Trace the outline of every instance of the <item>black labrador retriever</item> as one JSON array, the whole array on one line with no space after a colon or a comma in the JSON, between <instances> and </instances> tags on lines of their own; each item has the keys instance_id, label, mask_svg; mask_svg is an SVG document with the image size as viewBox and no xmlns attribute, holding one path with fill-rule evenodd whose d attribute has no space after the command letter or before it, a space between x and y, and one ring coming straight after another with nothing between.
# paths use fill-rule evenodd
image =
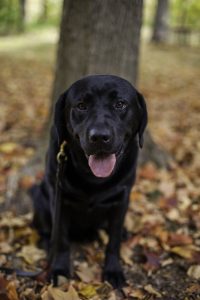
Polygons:
<instances>
[{"instance_id":1,"label":"black labrador retriever","mask_svg":"<svg viewBox=\"0 0 200 300\"><path fill-rule=\"evenodd\" d=\"M111 283L115 288L119 288L124 284L125 280L120 262L120 246L124 220L128 205L130 191L135 179L138 148L143 146L143 135L147 122L147 113L146 106L143 96L126 80L116 76L106 75L91 75L75 82L57 101L55 109L54 123L51 132L50 144L47 155L46 169L44 178L40 185L32 188L32 194L35 212L33 224L39 232L43 242L51 252L50 271L51 277L56 285L58 275L70 277L70 240L87 240L94 238L99 228L106 228L109 236L109 241L106 249L105 262L103 273L103 279ZM56 158L63 140L67 142L62 153L67 157L61 178L56 178L57 164ZM55 221L55 213L56 201L60 201L60 213ZM56 199L56 183L59 179L59 200ZM56 242L51 240L52 231L57 235L56 246L52 244Z\"/></svg>"}]
</instances>

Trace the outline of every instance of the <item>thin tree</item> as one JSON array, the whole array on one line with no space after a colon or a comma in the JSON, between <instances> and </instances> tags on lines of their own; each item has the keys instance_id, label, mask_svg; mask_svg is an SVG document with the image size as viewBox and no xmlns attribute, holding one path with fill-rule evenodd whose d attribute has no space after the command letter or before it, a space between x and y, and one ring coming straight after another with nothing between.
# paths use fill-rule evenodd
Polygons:
<instances>
[{"instance_id":1,"label":"thin tree","mask_svg":"<svg viewBox=\"0 0 200 300\"><path fill-rule=\"evenodd\" d=\"M152 41L155 42L166 42L168 39L169 28L168 27L169 9L169 0L157 0L157 6L155 12L154 23L153 28Z\"/></svg>"},{"instance_id":2,"label":"thin tree","mask_svg":"<svg viewBox=\"0 0 200 300\"><path fill-rule=\"evenodd\" d=\"M25 24L26 8L26 0L19 0L19 15L18 28L20 32L23 32L25 29Z\"/></svg>"}]
</instances>

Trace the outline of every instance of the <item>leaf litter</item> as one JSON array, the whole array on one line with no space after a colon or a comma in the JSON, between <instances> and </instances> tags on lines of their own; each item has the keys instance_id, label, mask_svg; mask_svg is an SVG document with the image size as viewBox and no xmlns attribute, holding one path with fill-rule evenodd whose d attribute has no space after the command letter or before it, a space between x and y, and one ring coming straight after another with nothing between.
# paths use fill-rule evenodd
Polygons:
<instances>
[{"instance_id":1,"label":"leaf litter","mask_svg":"<svg viewBox=\"0 0 200 300\"><path fill-rule=\"evenodd\" d=\"M169 46L165 49L148 45L143 45L141 67L141 89L147 98L150 116L149 126L155 140L172 155L174 161L168 169L159 169L152 163L147 163L138 170L137 182L131 193L129 210L126 219L125 225L128 232L128 239L122 243L121 256L127 280L127 285L121 293L113 290L109 283L101 283L101 273L104 256L104 251L108 238L105 232L100 232L101 242L96 242L78 247L74 251L73 256L74 274L73 279L68 282L63 282L57 289L43 282L39 279L19 278L14 273L7 275L1 273L0 278L0 299L13 300L39 299L48 300L75 300L82 299L95 300L104 299L108 300L129 299L200 299L200 175L199 113L200 109L198 98L200 93L198 81L199 75L199 66L196 49L177 49ZM5 54L0 56L1 67L3 71L0 76L2 87L0 94L1 103L0 122L1 139L0 144L0 204L5 202L5 195L9 192L8 177L13 173L18 172L33 156L36 150L35 140L39 139L45 121L48 114L49 95L53 76L50 65L34 58L7 58ZM46 267L46 255L41 249L37 248L38 236L30 227L32 214L19 215L14 211L7 211L0 214L0 267L15 268L34 271ZM19 185L21 189L26 190L42 176L42 169L40 174L24 176L20 180ZM26 64L31 65L31 73L27 71ZM170 62L161 68L163 60ZM148 62L151 55L152 63ZM42 84L45 77L46 85ZM176 69L171 67L176 63ZM31 99L28 106L27 99ZM187 58L183 63L183 57ZM196 61L192 65L190 61Z\"/></svg>"}]
</instances>

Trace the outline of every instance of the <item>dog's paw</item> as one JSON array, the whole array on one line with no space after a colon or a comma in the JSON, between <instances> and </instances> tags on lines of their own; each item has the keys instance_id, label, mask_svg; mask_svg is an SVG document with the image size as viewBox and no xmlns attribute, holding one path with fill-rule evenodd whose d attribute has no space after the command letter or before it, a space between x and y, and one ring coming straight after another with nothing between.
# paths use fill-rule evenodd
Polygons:
<instances>
[{"instance_id":1,"label":"dog's paw","mask_svg":"<svg viewBox=\"0 0 200 300\"><path fill-rule=\"evenodd\" d=\"M69 257L68 253L60 253L53 261L51 264L49 278L53 285L56 286L59 284L59 276L62 276L69 279L70 277Z\"/></svg>"},{"instance_id":2,"label":"dog's paw","mask_svg":"<svg viewBox=\"0 0 200 300\"><path fill-rule=\"evenodd\" d=\"M66 280L70 278L70 274L69 270L56 268L53 268L50 273L50 280L54 287L58 286L60 283L60 278L65 276Z\"/></svg>"},{"instance_id":3,"label":"dog's paw","mask_svg":"<svg viewBox=\"0 0 200 300\"><path fill-rule=\"evenodd\" d=\"M107 270L107 271L105 270L103 274L103 279L104 281L108 281L113 287L115 289L121 289L124 285L125 287L125 281L126 283L125 277L122 270L118 270L114 271L114 270L111 271Z\"/></svg>"},{"instance_id":4,"label":"dog's paw","mask_svg":"<svg viewBox=\"0 0 200 300\"><path fill-rule=\"evenodd\" d=\"M105 264L103 272L103 279L104 281L108 281L113 287L117 289L121 289L124 285L125 287L126 282L122 267L121 266L118 256L110 253L107 253L106 259L105 260Z\"/></svg>"}]
</instances>

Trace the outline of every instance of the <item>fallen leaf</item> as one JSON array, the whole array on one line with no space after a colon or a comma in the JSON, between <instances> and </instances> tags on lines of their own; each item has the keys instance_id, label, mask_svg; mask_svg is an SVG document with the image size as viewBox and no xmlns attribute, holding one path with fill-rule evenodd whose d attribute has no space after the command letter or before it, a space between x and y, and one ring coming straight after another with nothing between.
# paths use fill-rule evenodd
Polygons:
<instances>
[{"instance_id":1,"label":"fallen leaf","mask_svg":"<svg viewBox=\"0 0 200 300\"><path fill-rule=\"evenodd\" d=\"M42 297L42 300L80 300L80 299L77 292L76 291L73 287L74 286L70 285L68 291L66 292L61 290L61 289L53 287L51 284L46 291L45 291L41 297Z\"/></svg>"},{"instance_id":2,"label":"fallen leaf","mask_svg":"<svg viewBox=\"0 0 200 300\"><path fill-rule=\"evenodd\" d=\"M125 244L122 244L121 248L120 255L124 263L130 266L134 265L133 264L133 262L132 257L133 253L132 249Z\"/></svg>"},{"instance_id":3,"label":"fallen leaf","mask_svg":"<svg viewBox=\"0 0 200 300\"><path fill-rule=\"evenodd\" d=\"M158 172L156 167L153 163L149 163L144 166L144 167L139 170L139 175L141 178L150 179L148 180L153 180L157 178Z\"/></svg>"},{"instance_id":4,"label":"fallen leaf","mask_svg":"<svg viewBox=\"0 0 200 300\"><path fill-rule=\"evenodd\" d=\"M10 281L7 285L6 289L7 291L8 298L11 300L19 300L18 295L16 290L16 286L14 282L12 281Z\"/></svg>"},{"instance_id":5,"label":"fallen leaf","mask_svg":"<svg viewBox=\"0 0 200 300\"><path fill-rule=\"evenodd\" d=\"M13 250L13 248L6 242L1 242L0 245L0 252L3 254L8 254L12 252Z\"/></svg>"},{"instance_id":6,"label":"fallen leaf","mask_svg":"<svg viewBox=\"0 0 200 300\"><path fill-rule=\"evenodd\" d=\"M200 279L200 265L194 265L190 266L190 267L187 272L188 276L189 276L196 279Z\"/></svg>"},{"instance_id":7,"label":"fallen leaf","mask_svg":"<svg viewBox=\"0 0 200 300\"><path fill-rule=\"evenodd\" d=\"M161 181L160 186L159 184L159 189L165 197L168 197L166 198L173 196L175 192L175 182L171 181Z\"/></svg>"},{"instance_id":8,"label":"fallen leaf","mask_svg":"<svg viewBox=\"0 0 200 300\"><path fill-rule=\"evenodd\" d=\"M171 248L171 252L176 254L182 257L187 259L191 259L193 255L193 249L190 249L192 248L187 246L179 247L181 246L178 246Z\"/></svg>"},{"instance_id":9,"label":"fallen leaf","mask_svg":"<svg viewBox=\"0 0 200 300\"><path fill-rule=\"evenodd\" d=\"M17 255L18 257L22 257L28 264L33 265L38 261L41 259L44 259L46 257L46 253L45 251L40 249L33 245L24 245L21 250Z\"/></svg>"},{"instance_id":10,"label":"fallen leaf","mask_svg":"<svg viewBox=\"0 0 200 300\"><path fill-rule=\"evenodd\" d=\"M184 234L170 233L169 236L168 240L168 244L171 246L188 245L193 243L193 240L191 236Z\"/></svg>"},{"instance_id":11,"label":"fallen leaf","mask_svg":"<svg viewBox=\"0 0 200 300\"><path fill-rule=\"evenodd\" d=\"M83 299L89 299L93 297L97 294L95 287L92 285L86 285L79 290L79 295L83 297L85 298Z\"/></svg>"},{"instance_id":12,"label":"fallen leaf","mask_svg":"<svg viewBox=\"0 0 200 300\"><path fill-rule=\"evenodd\" d=\"M78 276L83 282L88 283L94 281L95 276L94 272L94 268L89 268L87 264L85 263L80 263L78 266L77 270L75 272Z\"/></svg>"},{"instance_id":13,"label":"fallen leaf","mask_svg":"<svg viewBox=\"0 0 200 300\"><path fill-rule=\"evenodd\" d=\"M13 142L8 142L0 144L0 152L4 153L5 154L11 154L17 150L19 149L19 145Z\"/></svg>"},{"instance_id":14,"label":"fallen leaf","mask_svg":"<svg viewBox=\"0 0 200 300\"><path fill-rule=\"evenodd\" d=\"M158 296L156 297L160 298L162 297L161 293L160 293L150 284L149 284L145 286L144 289L144 290L153 295Z\"/></svg>"}]
</instances>

